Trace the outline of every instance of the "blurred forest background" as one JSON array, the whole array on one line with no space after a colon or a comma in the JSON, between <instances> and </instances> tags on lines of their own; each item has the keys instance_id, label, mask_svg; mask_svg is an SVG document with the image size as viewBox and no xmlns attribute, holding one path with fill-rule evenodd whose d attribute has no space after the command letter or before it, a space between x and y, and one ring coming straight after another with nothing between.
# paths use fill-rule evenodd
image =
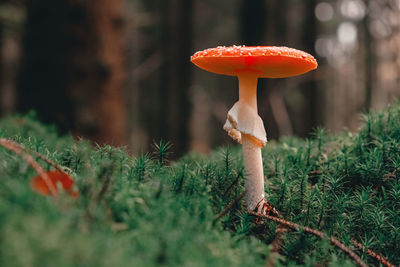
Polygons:
<instances>
[{"instance_id":1,"label":"blurred forest background","mask_svg":"<svg viewBox=\"0 0 400 267\"><path fill-rule=\"evenodd\" d=\"M148 151L153 141L166 140L172 143L175 157L192 150L206 152L216 146L233 143L222 129L227 112L238 98L237 82L234 77L220 76L202 71L190 63L190 56L196 51L220 45L280 45L301 49L315 56L319 63L317 70L302 76L285 79L263 79L259 81L258 101L260 115L264 120L269 140L284 135L308 136L315 127L322 125L332 132L348 129L357 130L361 111L381 108L395 101L400 95L400 0L219 0L0 0L0 116L34 110L43 121L57 125L61 131L91 139L95 142L126 146L134 154Z\"/></svg>"}]
</instances>

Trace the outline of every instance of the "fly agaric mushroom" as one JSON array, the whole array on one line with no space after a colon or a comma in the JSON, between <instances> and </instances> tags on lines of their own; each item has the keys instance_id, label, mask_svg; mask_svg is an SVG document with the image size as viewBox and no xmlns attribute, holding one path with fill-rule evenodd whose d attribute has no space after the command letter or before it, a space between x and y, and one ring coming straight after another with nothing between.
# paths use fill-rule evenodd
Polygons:
<instances>
[{"instance_id":1,"label":"fly agaric mushroom","mask_svg":"<svg viewBox=\"0 0 400 267\"><path fill-rule=\"evenodd\" d=\"M216 48L212 48L197 52L191 57L191 61L200 68L210 72L238 77L239 83L239 101L235 103L228 113L226 122L224 128L232 138L242 144L244 167L245 168L246 208L250 211L256 211L257 213L268 214L273 209L265 199L264 192L264 181L263 166L261 152L261 148L265 146L267 141L266 134L262 119L258 116L257 109L257 82L258 78L281 78L299 75L317 68L317 63L313 56L302 51L285 47L262 46L252 47L239 46L225 47L220 46Z\"/></svg>"}]
</instances>

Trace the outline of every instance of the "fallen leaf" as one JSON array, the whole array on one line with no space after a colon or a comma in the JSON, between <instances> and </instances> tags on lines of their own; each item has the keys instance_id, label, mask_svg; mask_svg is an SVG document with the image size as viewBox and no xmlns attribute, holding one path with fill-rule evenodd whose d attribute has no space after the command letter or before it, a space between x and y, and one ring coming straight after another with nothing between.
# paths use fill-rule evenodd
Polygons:
<instances>
[{"instance_id":1,"label":"fallen leaf","mask_svg":"<svg viewBox=\"0 0 400 267\"><path fill-rule=\"evenodd\" d=\"M73 186L74 182L72 178L67 174L63 172L56 170L54 171L50 171L46 172L46 173L55 189L58 193L58 188L57 184L60 183L62 187L63 190L67 192L70 196L76 197L78 196L78 192L73 190ZM46 184L44 178L41 176L37 176L33 178L32 177L31 185L32 189L40 194L48 196L52 194L50 190Z\"/></svg>"}]
</instances>

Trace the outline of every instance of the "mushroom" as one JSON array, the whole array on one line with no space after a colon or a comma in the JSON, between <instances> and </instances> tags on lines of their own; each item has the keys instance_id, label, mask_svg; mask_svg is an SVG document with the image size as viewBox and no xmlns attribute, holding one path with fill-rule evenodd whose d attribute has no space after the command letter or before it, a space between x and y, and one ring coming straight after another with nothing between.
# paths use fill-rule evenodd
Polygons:
<instances>
[{"instance_id":1,"label":"mushroom","mask_svg":"<svg viewBox=\"0 0 400 267\"><path fill-rule=\"evenodd\" d=\"M242 144L243 158L245 173L245 184L246 192L245 201L247 210L264 214L270 212L272 207L265 199L264 192L264 178L261 148L265 146L267 142L266 132L262 121L257 112L257 82L258 78L281 78L299 75L317 68L317 63L313 56L302 51L285 47L263 46L252 47L240 46L236 46L226 47L220 46L216 48L212 48L197 52L191 58L192 63L205 70L213 73L233 76L237 76L239 81L239 101L235 103L228 113L226 122L223 127L233 139Z\"/></svg>"}]
</instances>

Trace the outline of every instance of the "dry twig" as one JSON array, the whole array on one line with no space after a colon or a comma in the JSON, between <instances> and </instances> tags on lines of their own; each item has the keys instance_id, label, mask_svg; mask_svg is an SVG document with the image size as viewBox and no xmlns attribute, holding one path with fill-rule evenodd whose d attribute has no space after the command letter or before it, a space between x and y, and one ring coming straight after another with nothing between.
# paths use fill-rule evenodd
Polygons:
<instances>
[{"instance_id":1,"label":"dry twig","mask_svg":"<svg viewBox=\"0 0 400 267\"><path fill-rule=\"evenodd\" d=\"M286 232L288 232L289 229L286 227L280 224L276 227L275 234L275 238L271 244L272 245L272 249L271 252L279 252L281 249L283 245L283 239Z\"/></svg>"},{"instance_id":2,"label":"dry twig","mask_svg":"<svg viewBox=\"0 0 400 267\"><path fill-rule=\"evenodd\" d=\"M400 166L397 168L392 172L386 175L386 176L383 180L383 182L386 182L391 179L395 178L398 172L400 172Z\"/></svg>"},{"instance_id":3,"label":"dry twig","mask_svg":"<svg viewBox=\"0 0 400 267\"><path fill-rule=\"evenodd\" d=\"M396 177L400 171L400 166L393 171L389 173L383 178L382 183L382 184L385 183L390 180L394 178L396 178ZM377 185L376 190L379 190L380 186L378 186Z\"/></svg>"},{"instance_id":4,"label":"dry twig","mask_svg":"<svg viewBox=\"0 0 400 267\"><path fill-rule=\"evenodd\" d=\"M241 177L243 177L242 173L240 172L239 172L236 177L234 181L229 185L223 194L223 197L225 197L232 187L238 182Z\"/></svg>"},{"instance_id":5,"label":"dry twig","mask_svg":"<svg viewBox=\"0 0 400 267\"><path fill-rule=\"evenodd\" d=\"M31 156L25 152L25 150L24 146L9 139L1 138L0 139L0 145L13 152L20 156L35 170L38 175L42 177L46 185L49 189L51 194L53 197L57 197L58 195L57 191L53 184L50 182L50 178L40 165Z\"/></svg>"},{"instance_id":6,"label":"dry twig","mask_svg":"<svg viewBox=\"0 0 400 267\"><path fill-rule=\"evenodd\" d=\"M285 234L288 230L289 229L285 226L278 225L278 226L275 231L276 236L272 243L272 252L279 252L282 246L283 240L283 238ZM229 203L226 207L213 221L213 226L219 220L225 216L233 207L236 203L242 199L246 193L246 189L236 198ZM280 216L279 212L275 211L275 215L276 217L280 217Z\"/></svg>"},{"instance_id":7,"label":"dry twig","mask_svg":"<svg viewBox=\"0 0 400 267\"><path fill-rule=\"evenodd\" d=\"M246 193L246 190L244 190L238 197L231 201L221 213L214 219L212 224L215 225L216 222L222 218L232 209L234 205L244 197Z\"/></svg>"},{"instance_id":8,"label":"dry twig","mask_svg":"<svg viewBox=\"0 0 400 267\"><path fill-rule=\"evenodd\" d=\"M395 267L397 266L389 262L389 260L385 257L369 249L366 249L364 245L360 243L353 239L352 238L352 242L354 246L358 249L362 251L364 251L369 255L374 258L379 262L384 265L390 267Z\"/></svg>"},{"instance_id":9,"label":"dry twig","mask_svg":"<svg viewBox=\"0 0 400 267\"><path fill-rule=\"evenodd\" d=\"M335 238L326 236L324 233L317 230L288 221L283 219L268 215L265 215L259 214L255 212L249 212L249 214L270 220L274 221L287 227L294 230L303 230L303 231L314 235L322 239L328 238L329 241L335 246L347 254L360 266L367 267L367 264L363 261L361 259L358 255L349 248L347 247L341 242Z\"/></svg>"},{"instance_id":10,"label":"dry twig","mask_svg":"<svg viewBox=\"0 0 400 267\"><path fill-rule=\"evenodd\" d=\"M38 152L35 151L30 149L25 149L30 153L34 154L34 155L50 165L54 168L61 172L65 173L64 167L63 169L60 165L59 165Z\"/></svg>"}]
</instances>

